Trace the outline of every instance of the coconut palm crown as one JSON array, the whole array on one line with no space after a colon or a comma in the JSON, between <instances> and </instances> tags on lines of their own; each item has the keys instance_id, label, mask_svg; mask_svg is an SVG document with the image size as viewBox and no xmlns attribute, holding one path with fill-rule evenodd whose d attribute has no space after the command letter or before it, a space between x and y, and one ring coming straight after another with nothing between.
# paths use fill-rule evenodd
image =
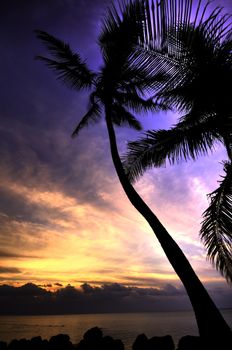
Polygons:
<instances>
[{"instance_id":1,"label":"coconut palm crown","mask_svg":"<svg viewBox=\"0 0 232 350\"><path fill-rule=\"evenodd\" d=\"M50 58L42 56L35 57L44 62L49 67L54 70L60 80L70 87L76 90L90 89L89 106L88 111L83 117L73 132L72 136L76 136L81 129L92 123L98 122L104 114L104 106L110 98L111 108L111 117L113 124L120 126L125 125L137 130L141 130L141 124L130 111L141 112L156 111L159 105L151 99L144 98L144 94L161 80L161 75L158 76L150 75L148 70L142 66L136 65L133 55L133 50L137 42L143 31L141 18L143 17L141 4L139 1L131 2L125 3L120 3L120 12L112 5L108 12L108 15L103 22L102 30L98 38L98 42L103 58L103 65L99 72L92 72L79 54L72 51L69 45L49 34L43 31L37 30L36 33L38 38L44 43L51 54Z\"/></svg>"},{"instance_id":2,"label":"coconut palm crown","mask_svg":"<svg viewBox=\"0 0 232 350\"><path fill-rule=\"evenodd\" d=\"M216 143L223 143L227 152L228 160L224 161L224 175L219 183L219 187L209 195L210 204L203 214L203 220L200 235L206 247L208 257L225 278L232 283L232 101L231 96L232 74L232 30L230 16L222 13L222 8L216 7L205 19L205 15L209 2L199 11L200 1L197 8L198 14L191 20L187 13L178 23L173 23L170 8L174 8L178 1L164 0L150 7L149 14L150 27L154 29L147 32L141 50L154 74L163 73L170 76L155 93L154 101L164 104L179 112L180 116L177 123L168 130L154 130L148 131L137 141L128 143L128 152L124 159L124 166L130 180L133 181L139 178L146 169L163 166L167 161L172 164L191 159L196 160L200 155L204 155L213 150ZM157 35L154 16L157 10L162 11L162 7L165 12L163 19L164 26L163 35ZM182 6L188 9L190 1L182 1ZM156 39L160 36L164 38L162 42ZM189 17L189 21L184 19Z\"/></svg>"}]
</instances>

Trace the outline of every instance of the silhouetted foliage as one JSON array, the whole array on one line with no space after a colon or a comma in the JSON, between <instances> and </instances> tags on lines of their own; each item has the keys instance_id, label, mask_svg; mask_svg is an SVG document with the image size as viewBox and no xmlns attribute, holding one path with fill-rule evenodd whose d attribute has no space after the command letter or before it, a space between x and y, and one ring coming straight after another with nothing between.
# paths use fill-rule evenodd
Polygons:
<instances>
[{"instance_id":1,"label":"silhouetted foliage","mask_svg":"<svg viewBox=\"0 0 232 350\"><path fill-rule=\"evenodd\" d=\"M168 130L157 130L147 131L144 136L137 141L129 143L128 147L129 151L124 160L124 165L131 182L137 179L149 168L162 166L167 160L172 164L183 160L196 159L201 155L206 155L209 151L213 151L216 143L222 143L226 148L229 160L225 164L225 177L218 188L209 196L210 206L205 212L200 235L207 249L208 257L216 267L228 281L232 282L232 183L231 179L232 145L232 105L230 88L232 81L232 31L230 15L222 13L222 8L217 7L206 17L206 13L209 3L201 8L199 0L195 17L191 19L190 12L190 1L180 1L185 10L173 20L173 10L177 4L176 0L164 0L159 4L155 4L161 18L159 23L163 23L163 29L156 27L156 21L154 17L154 8L149 9L148 27L154 28L146 35L141 49L142 55L155 76L161 72L168 78L159 85L153 100L178 111L181 115L176 125Z\"/></svg>"}]
</instances>

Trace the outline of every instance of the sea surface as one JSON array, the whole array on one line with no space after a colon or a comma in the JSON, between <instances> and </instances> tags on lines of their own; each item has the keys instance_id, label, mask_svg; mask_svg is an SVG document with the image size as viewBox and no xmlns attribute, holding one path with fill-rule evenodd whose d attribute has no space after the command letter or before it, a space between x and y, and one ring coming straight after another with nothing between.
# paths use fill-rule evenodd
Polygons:
<instances>
[{"instance_id":1,"label":"sea surface","mask_svg":"<svg viewBox=\"0 0 232 350\"><path fill-rule=\"evenodd\" d=\"M189 311L180 312L135 313L109 314L68 315L24 316L0 316L0 340L9 342L13 339L19 339L24 338L29 339L35 336L40 336L44 339L48 339L52 336L60 333L69 334L71 341L75 344L81 340L85 331L92 327L97 326L101 328L104 335L110 335L117 339L121 339L124 343L126 350L130 349L133 342L138 334L144 333L149 337L157 335L159 336L171 334L176 344L181 337L188 334L194 335L198 335L197 328L193 312ZM222 314L232 329L232 310L223 310Z\"/></svg>"}]
</instances>

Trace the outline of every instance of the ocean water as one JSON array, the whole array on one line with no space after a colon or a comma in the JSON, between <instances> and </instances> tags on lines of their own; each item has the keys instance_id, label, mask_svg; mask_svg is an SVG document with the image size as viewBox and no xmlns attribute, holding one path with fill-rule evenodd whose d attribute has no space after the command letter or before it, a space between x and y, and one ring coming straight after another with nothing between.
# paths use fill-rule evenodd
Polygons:
<instances>
[{"instance_id":1,"label":"ocean water","mask_svg":"<svg viewBox=\"0 0 232 350\"><path fill-rule=\"evenodd\" d=\"M48 339L52 336L61 333L69 335L73 343L78 343L82 338L85 331L92 327L97 326L101 328L104 335L110 335L123 341L126 350L130 349L133 342L138 334L144 333L149 337L157 335L159 336L171 334L176 344L181 337L188 334L194 335L198 335L197 328L193 312L189 311L180 312L138 313L110 314L67 315L25 316L0 316L0 340L8 342L15 338L16 339L24 338L29 339L35 336L40 336L44 339ZM232 310L223 310L222 313L228 323L232 328Z\"/></svg>"}]
</instances>

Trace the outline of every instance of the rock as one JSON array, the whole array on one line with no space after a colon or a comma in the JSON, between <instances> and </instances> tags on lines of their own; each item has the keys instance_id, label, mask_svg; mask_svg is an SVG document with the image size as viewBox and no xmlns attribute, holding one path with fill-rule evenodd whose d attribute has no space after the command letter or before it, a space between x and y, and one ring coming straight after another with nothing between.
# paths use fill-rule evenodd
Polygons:
<instances>
[{"instance_id":1,"label":"rock","mask_svg":"<svg viewBox=\"0 0 232 350\"><path fill-rule=\"evenodd\" d=\"M100 328L98 327L94 327L86 331L83 337L84 340L87 340L92 342L99 341L102 339L103 335L103 334Z\"/></svg>"},{"instance_id":2,"label":"rock","mask_svg":"<svg viewBox=\"0 0 232 350\"><path fill-rule=\"evenodd\" d=\"M76 349L81 350L124 350L124 346L121 340L116 340L114 339L110 336L103 336L101 329L97 327L93 327L95 328L90 329L84 334L83 338L79 343L76 348Z\"/></svg>"},{"instance_id":3,"label":"rock","mask_svg":"<svg viewBox=\"0 0 232 350\"><path fill-rule=\"evenodd\" d=\"M72 349L73 347L72 342L71 344L70 337L66 334L59 334L55 336L52 336L49 341L49 348L54 350L58 349L56 350L62 349L60 350L67 349Z\"/></svg>"},{"instance_id":4,"label":"rock","mask_svg":"<svg viewBox=\"0 0 232 350\"><path fill-rule=\"evenodd\" d=\"M80 350L84 350L87 349L86 345L86 341L84 341L83 339L77 344L76 349Z\"/></svg>"},{"instance_id":5,"label":"rock","mask_svg":"<svg viewBox=\"0 0 232 350\"><path fill-rule=\"evenodd\" d=\"M18 340L14 339L9 343L8 348L8 349L13 350L18 348Z\"/></svg>"},{"instance_id":6,"label":"rock","mask_svg":"<svg viewBox=\"0 0 232 350\"><path fill-rule=\"evenodd\" d=\"M115 339L117 340L114 340L114 344L115 350L124 350L124 346L123 342L119 339Z\"/></svg>"},{"instance_id":7,"label":"rock","mask_svg":"<svg viewBox=\"0 0 232 350\"><path fill-rule=\"evenodd\" d=\"M31 339L31 343L34 345L42 345L43 344L43 340L42 340L41 336L37 336L32 338Z\"/></svg>"},{"instance_id":8,"label":"rock","mask_svg":"<svg viewBox=\"0 0 232 350\"><path fill-rule=\"evenodd\" d=\"M139 334L136 338L132 346L132 349L135 350L146 350L148 346L148 339L146 335L144 334Z\"/></svg>"},{"instance_id":9,"label":"rock","mask_svg":"<svg viewBox=\"0 0 232 350\"><path fill-rule=\"evenodd\" d=\"M199 350L203 349L200 338L199 336L194 336L188 335L181 338L178 343L178 349L176 350Z\"/></svg>"},{"instance_id":10,"label":"rock","mask_svg":"<svg viewBox=\"0 0 232 350\"><path fill-rule=\"evenodd\" d=\"M85 332L85 333L82 340L81 340L77 346L77 349L80 350L101 350L103 338L103 335L101 329L97 327L93 327Z\"/></svg>"},{"instance_id":11,"label":"rock","mask_svg":"<svg viewBox=\"0 0 232 350\"><path fill-rule=\"evenodd\" d=\"M118 339L116 340L109 336L105 336L102 340L100 344L100 349L103 350L124 350L124 345L121 340Z\"/></svg>"},{"instance_id":12,"label":"rock","mask_svg":"<svg viewBox=\"0 0 232 350\"><path fill-rule=\"evenodd\" d=\"M30 350L31 348L31 344L30 340L24 339L20 339L19 344L20 345L20 349L25 350Z\"/></svg>"},{"instance_id":13,"label":"rock","mask_svg":"<svg viewBox=\"0 0 232 350\"><path fill-rule=\"evenodd\" d=\"M173 340L171 336L169 335L165 335L167 336L163 336L157 337L159 336L152 337L152 338L148 340L148 349L151 350L173 350L175 349L175 345Z\"/></svg>"},{"instance_id":14,"label":"rock","mask_svg":"<svg viewBox=\"0 0 232 350\"><path fill-rule=\"evenodd\" d=\"M39 336L31 338L30 343L30 349L33 350L46 350L48 347L48 341L46 341L46 343L42 340L41 336Z\"/></svg>"},{"instance_id":15,"label":"rock","mask_svg":"<svg viewBox=\"0 0 232 350\"><path fill-rule=\"evenodd\" d=\"M6 350L7 348L7 343L3 341L0 341L0 350Z\"/></svg>"},{"instance_id":16,"label":"rock","mask_svg":"<svg viewBox=\"0 0 232 350\"><path fill-rule=\"evenodd\" d=\"M49 348L49 341L47 339L43 339L42 342L42 349L45 350Z\"/></svg>"},{"instance_id":17,"label":"rock","mask_svg":"<svg viewBox=\"0 0 232 350\"><path fill-rule=\"evenodd\" d=\"M8 346L8 349L13 350L29 350L30 348L30 341L25 339L21 339L19 340L13 339L15 340L12 340Z\"/></svg>"}]
</instances>

